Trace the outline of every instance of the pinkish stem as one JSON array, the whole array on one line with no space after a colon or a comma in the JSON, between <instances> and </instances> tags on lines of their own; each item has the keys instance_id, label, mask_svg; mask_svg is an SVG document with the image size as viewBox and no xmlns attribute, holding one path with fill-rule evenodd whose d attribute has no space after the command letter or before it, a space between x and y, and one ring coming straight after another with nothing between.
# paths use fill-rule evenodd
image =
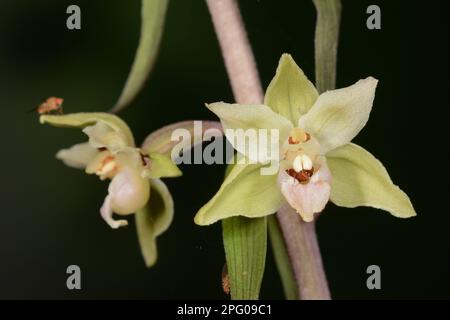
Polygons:
<instances>
[{"instance_id":1,"label":"pinkish stem","mask_svg":"<svg viewBox=\"0 0 450 320\"><path fill-rule=\"evenodd\" d=\"M251 47L249 43L240 13L239 8L235 0L207 0L208 6L219 42L235 99L237 103L246 104L258 104L263 102L263 92Z\"/></svg>"},{"instance_id":2,"label":"pinkish stem","mask_svg":"<svg viewBox=\"0 0 450 320\"><path fill-rule=\"evenodd\" d=\"M305 223L300 216L293 208L287 204L278 211L277 217L284 239L296 281L298 285L298 296L303 300L330 300L330 295L326 277L323 266L315 229L315 222Z\"/></svg>"}]
</instances>

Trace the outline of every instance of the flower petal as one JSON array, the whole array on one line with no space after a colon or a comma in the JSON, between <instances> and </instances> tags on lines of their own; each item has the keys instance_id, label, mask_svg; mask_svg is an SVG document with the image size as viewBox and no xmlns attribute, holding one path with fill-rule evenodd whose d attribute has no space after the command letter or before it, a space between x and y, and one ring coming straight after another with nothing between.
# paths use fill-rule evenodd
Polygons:
<instances>
[{"instance_id":1,"label":"flower petal","mask_svg":"<svg viewBox=\"0 0 450 320\"><path fill-rule=\"evenodd\" d=\"M272 214L278 210L285 202L276 182L276 175L261 175L260 169L265 167L261 164L251 165L246 165L236 164L230 171L219 190L213 198L199 210L194 219L195 223L199 225L209 225L219 220L235 216L260 217Z\"/></svg>"},{"instance_id":2,"label":"flower petal","mask_svg":"<svg viewBox=\"0 0 450 320\"><path fill-rule=\"evenodd\" d=\"M123 120L116 116L108 113L97 113L94 112L90 113L75 113L64 115L41 115L40 120L41 124L48 123L54 126L60 127L64 127L83 128L87 126L93 125L101 120L110 126L114 130L118 132L122 132L125 137L126 137L127 145L131 146L135 146L133 136L131 131L127 124Z\"/></svg>"},{"instance_id":3,"label":"flower petal","mask_svg":"<svg viewBox=\"0 0 450 320\"><path fill-rule=\"evenodd\" d=\"M85 127L83 131L89 138L89 144L94 148L107 148L113 152L125 148L127 144L126 138L122 131L116 131L105 122L100 120L93 125Z\"/></svg>"},{"instance_id":4,"label":"flower petal","mask_svg":"<svg viewBox=\"0 0 450 320\"><path fill-rule=\"evenodd\" d=\"M256 146L262 148L270 144L269 148L275 147L272 142L276 142L280 148L286 140L293 126L289 120L271 110L270 108L264 105L250 105L230 104L220 102L207 105L207 107L219 117L228 140L236 150L250 159L254 162L264 163L270 160L278 160L269 158L268 152L259 152L252 147ZM263 146L263 142L259 139L260 129L267 129L267 143ZM278 140L275 135L272 137L273 134L278 134ZM228 129L234 129L233 133ZM247 142L250 138L251 143Z\"/></svg>"},{"instance_id":5,"label":"flower petal","mask_svg":"<svg viewBox=\"0 0 450 320\"><path fill-rule=\"evenodd\" d=\"M331 175L327 165L325 159L317 160L318 169L313 175L308 183L302 184L282 170L280 170L278 181L280 185L281 191L289 204L293 208L299 213L305 222L311 222L314 218L314 214L322 211L329 200L331 187Z\"/></svg>"},{"instance_id":6,"label":"flower petal","mask_svg":"<svg viewBox=\"0 0 450 320\"><path fill-rule=\"evenodd\" d=\"M145 170L143 176L146 178L157 179L163 177L178 177L182 175L181 171L172 160L169 156L164 155L157 153L153 153L149 155L150 161L149 168Z\"/></svg>"},{"instance_id":7,"label":"flower petal","mask_svg":"<svg viewBox=\"0 0 450 320\"><path fill-rule=\"evenodd\" d=\"M101 215L112 228L117 228L125 224L123 221L115 222L112 219L112 212L122 215L126 215L134 213L143 207L149 199L150 193L149 181L141 177L139 171L134 168L128 167L124 167L115 175L110 184L108 190L108 194L101 209Z\"/></svg>"},{"instance_id":8,"label":"flower petal","mask_svg":"<svg viewBox=\"0 0 450 320\"><path fill-rule=\"evenodd\" d=\"M299 127L313 135L318 140L322 147L322 153L324 154L328 151L348 143L354 138L365 125L369 117L375 95L375 91L378 80L368 77L347 88L340 89L326 92L320 95L317 101L308 113L300 118Z\"/></svg>"},{"instance_id":9,"label":"flower petal","mask_svg":"<svg viewBox=\"0 0 450 320\"><path fill-rule=\"evenodd\" d=\"M415 211L409 198L398 186L394 185L382 163L366 150L355 144L348 144L332 151L327 156L328 163L333 177L331 196L331 201L339 206L346 207L368 206L384 210L389 212L396 217L405 218L411 217L416 215Z\"/></svg>"},{"instance_id":10,"label":"flower petal","mask_svg":"<svg viewBox=\"0 0 450 320\"><path fill-rule=\"evenodd\" d=\"M291 121L293 125L297 125L299 119L301 115L306 114L316 101L319 95L315 87L307 78L304 73L289 54L283 54L280 59L276 74L269 85L266 92L264 104L272 108L272 110L283 116Z\"/></svg>"},{"instance_id":11,"label":"flower petal","mask_svg":"<svg viewBox=\"0 0 450 320\"><path fill-rule=\"evenodd\" d=\"M150 181L151 189L151 198L144 207L136 212L136 223L138 238L142 254L147 267L150 267L154 265L157 259L157 255L156 238L168 229L173 219L174 209L173 201L169 191L164 183L158 179Z\"/></svg>"},{"instance_id":12,"label":"flower petal","mask_svg":"<svg viewBox=\"0 0 450 320\"><path fill-rule=\"evenodd\" d=\"M79 169L84 169L87 165L95 156L98 152L98 150L94 148L88 143L82 143L80 144L76 144L69 148L60 150L56 155L56 158L63 161L64 164L71 167Z\"/></svg>"}]
</instances>

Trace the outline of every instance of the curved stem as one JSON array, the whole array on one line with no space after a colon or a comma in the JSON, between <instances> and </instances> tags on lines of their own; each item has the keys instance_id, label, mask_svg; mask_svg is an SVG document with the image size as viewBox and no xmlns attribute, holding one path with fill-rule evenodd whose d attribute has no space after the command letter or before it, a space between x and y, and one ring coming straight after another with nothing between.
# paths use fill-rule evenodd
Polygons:
<instances>
[{"instance_id":1,"label":"curved stem","mask_svg":"<svg viewBox=\"0 0 450 320\"><path fill-rule=\"evenodd\" d=\"M245 30L238 6L235 0L207 0L208 6L219 42L235 98L238 103L261 103L263 99L263 92L256 67L255 60ZM296 212L289 212L288 208L283 208L278 214L280 225L294 272L301 299L329 299L330 297L326 279L322 264L313 223L305 224Z\"/></svg>"},{"instance_id":2,"label":"curved stem","mask_svg":"<svg viewBox=\"0 0 450 320\"><path fill-rule=\"evenodd\" d=\"M193 148L197 144L202 143L204 135L209 129L215 129L223 133L223 129L221 123L217 121L203 121L187 120L167 125L153 132L148 136L146 138L142 144L142 149L148 152L155 152L163 154L170 154L174 146L178 144L178 140L172 141L172 134L174 130L182 128L189 131L193 138L190 142ZM196 125L197 121L199 124L197 128Z\"/></svg>"}]
</instances>

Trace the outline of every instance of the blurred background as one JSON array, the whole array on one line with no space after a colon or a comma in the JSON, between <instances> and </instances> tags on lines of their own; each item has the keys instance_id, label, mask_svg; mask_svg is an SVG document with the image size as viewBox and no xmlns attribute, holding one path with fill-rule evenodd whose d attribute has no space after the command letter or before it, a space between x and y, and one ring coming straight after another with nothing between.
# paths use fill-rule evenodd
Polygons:
<instances>
[{"instance_id":1,"label":"blurred background","mask_svg":"<svg viewBox=\"0 0 450 320\"><path fill-rule=\"evenodd\" d=\"M193 223L193 215L219 188L225 167L220 165L182 166L184 177L175 180L165 179L175 200L176 213L173 225L158 241L159 261L153 269L146 269L140 254L133 219L128 228L114 231L100 218L99 210L107 190L107 183L65 166L53 157L58 150L84 140L85 136L78 130L60 129L39 125L37 115L28 111L49 96L64 97L64 112L106 111L114 104L122 89L134 57L139 35L140 1L1 0L0 5L0 94L2 150L1 163L0 298L77 299L110 298L156 298L205 299L228 298L222 293L220 281L224 258L220 224L202 228ZM446 18L441 1L343 1L343 15L338 62L338 87L346 86L370 75L380 80L370 121L355 141L373 153L385 164L393 180L410 196L418 214L415 219L401 220L371 208L341 209L329 203L317 226L322 254L333 298L343 299L450 298L450 213L448 201L448 96L448 35L444 28ZM203 106L205 102L234 101L204 0L171 0L158 61L142 93L121 115L131 126L137 141L143 141L147 134L164 125L185 119L215 119ZM280 54L289 52L310 78L314 79L313 46L315 11L311 1L246 0L239 2L265 88L273 77ZM270 249L261 296L266 299L284 298ZM70 32L66 27L66 7L72 4L80 5L82 15L82 30ZM69 291L66 287L66 267L72 264L80 265L82 272L82 290ZM370 291L366 288L366 267L372 264L380 265L382 274L382 289ZM378 3L382 12L382 30L366 29L366 7Z\"/></svg>"}]
</instances>

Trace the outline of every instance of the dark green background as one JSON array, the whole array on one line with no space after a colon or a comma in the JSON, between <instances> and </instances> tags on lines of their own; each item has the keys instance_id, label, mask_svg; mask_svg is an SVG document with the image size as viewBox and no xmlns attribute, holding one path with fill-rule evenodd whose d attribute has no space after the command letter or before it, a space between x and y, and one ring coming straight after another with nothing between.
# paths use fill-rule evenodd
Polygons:
<instances>
[{"instance_id":1,"label":"dark green background","mask_svg":"<svg viewBox=\"0 0 450 320\"><path fill-rule=\"evenodd\" d=\"M99 210L106 192L106 183L65 166L54 158L55 151L86 139L79 131L40 126L36 115L26 112L51 95L64 97L65 112L102 111L110 108L118 97L132 62L139 34L139 1L8 1L2 0L0 6L0 75L1 137L0 298L226 298L220 288L220 275L224 260L220 224L205 228L194 225L192 216L219 188L224 166L183 166L184 177L166 181L176 202L176 215L172 227L159 240L160 260L153 269L146 269L141 258L133 222L129 228L113 231L100 219ZM355 141L369 150L385 164L393 180L410 196L418 214L417 218L402 220L371 208L343 209L329 204L318 223L318 234L333 298L450 298L448 159L448 56L444 1L344 1L338 68L338 87L346 86L370 75L380 80L370 121ZM137 100L122 115L132 128L138 142L162 125L185 119L215 119L202 104L222 100L232 102L232 95L205 3L199 0L171 0L158 62L149 82ZM315 12L311 1L291 1L247 0L240 2L264 87L270 82L282 52L291 53L308 76L313 79L313 43ZM261 298L282 298L282 291L270 251ZM66 30L66 6L77 3L82 9L82 31ZM380 265L382 272L382 291L369 291L366 287L366 267L372 264ZM379 4L382 10L382 30L370 31L365 26L367 5ZM76 264L82 268L82 291L66 290L66 266Z\"/></svg>"}]
</instances>

